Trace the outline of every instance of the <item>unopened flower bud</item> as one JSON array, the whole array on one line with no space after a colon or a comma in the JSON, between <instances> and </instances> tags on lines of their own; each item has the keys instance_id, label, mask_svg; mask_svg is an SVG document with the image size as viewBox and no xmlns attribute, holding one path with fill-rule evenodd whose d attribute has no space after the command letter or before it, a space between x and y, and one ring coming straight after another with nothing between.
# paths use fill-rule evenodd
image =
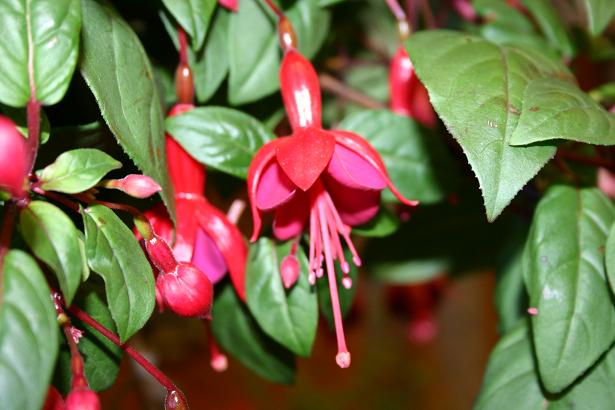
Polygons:
<instances>
[{"instance_id":1,"label":"unopened flower bud","mask_svg":"<svg viewBox=\"0 0 615 410\"><path fill-rule=\"evenodd\" d=\"M25 195L26 177L28 172L29 160L27 141L18 130L15 124L10 118L0 115L0 189L5 191L15 198L20 198Z\"/></svg>"},{"instance_id":2,"label":"unopened flower bud","mask_svg":"<svg viewBox=\"0 0 615 410\"><path fill-rule=\"evenodd\" d=\"M168 391L165 399L165 410L187 410L189 409L187 401L184 395L181 391L177 390Z\"/></svg>"},{"instance_id":3,"label":"unopened flower bud","mask_svg":"<svg viewBox=\"0 0 615 410\"><path fill-rule=\"evenodd\" d=\"M193 265L185 262L180 262L172 273L162 273L158 276L156 284L165 306L180 316L209 318L213 300L213 285L206 275Z\"/></svg>"},{"instance_id":4,"label":"unopened flower bud","mask_svg":"<svg viewBox=\"0 0 615 410\"><path fill-rule=\"evenodd\" d=\"M65 402L66 406L66 410L99 410L101 409L99 398L95 392L88 388L80 387L72 390L67 397Z\"/></svg>"},{"instance_id":5,"label":"unopened flower bud","mask_svg":"<svg viewBox=\"0 0 615 410\"><path fill-rule=\"evenodd\" d=\"M145 241L145 248L151 262L159 269L160 273L170 273L174 272L178 264L178 263L168 243L155 233L152 238Z\"/></svg>"},{"instance_id":6,"label":"unopened flower bud","mask_svg":"<svg viewBox=\"0 0 615 410\"><path fill-rule=\"evenodd\" d=\"M142 199L147 198L161 191L161 187L151 178L147 176L138 174L131 174L121 179L104 181L104 186L107 188L111 188L120 190L133 197Z\"/></svg>"},{"instance_id":7,"label":"unopened flower bud","mask_svg":"<svg viewBox=\"0 0 615 410\"><path fill-rule=\"evenodd\" d=\"M284 287L287 289L291 288L296 282L299 276L300 272L300 266L298 260L294 254L289 254L283 258L280 268L280 273Z\"/></svg>"}]
</instances>

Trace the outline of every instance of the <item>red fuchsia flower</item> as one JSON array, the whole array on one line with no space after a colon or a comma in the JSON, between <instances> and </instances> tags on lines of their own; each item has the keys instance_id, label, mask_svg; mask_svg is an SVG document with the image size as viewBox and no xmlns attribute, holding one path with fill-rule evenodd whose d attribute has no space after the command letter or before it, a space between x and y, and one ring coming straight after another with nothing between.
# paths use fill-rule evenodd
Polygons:
<instances>
[{"instance_id":1,"label":"red fuchsia flower","mask_svg":"<svg viewBox=\"0 0 615 410\"><path fill-rule=\"evenodd\" d=\"M96 393L90 389L86 387L72 389L66 399L65 406L65 410L100 410L101 407L99 399Z\"/></svg>"},{"instance_id":2,"label":"red fuchsia flower","mask_svg":"<svg viewBox=\"0 0 615 410\"><path fill-rule=\"evenodd\" d=\"M321 101L318 77L311 63L292 47L287 47L280 69L281 91L286 111L293 131L290 136L279 138L266 144L257 152L250 166L248 176L248 186L254 226L252 241L258 238L261 227L261 212L274 212L273 233L280 240L296 238L307 228L310 235L309 258L309 279L312 284L327 271L338 345L337 364L343 368L350 366L350 354L347 349L344 336L334 266L334 261L338 261L344 274L348 279L349 265L344 256L342 240L351 251L354 264L359 266L361 261L350 238L351 227L368 221L378 213L380 202L380 191L387 187L405 204L413 206L418 202L408 200L399 193L390 180L380 156L370 144L358 135L347 131L323 129L321 123Z\"/></svg>"},{"instance_id":3,"label":"red fuchsia flower","mask_svg":"<svg viewBox=\"0 0 615 410\"><path fill-rule=\"evenodd\" d=\"M435 128L438 119L430 102L428 92L418 78L416 74L409 56L403 46L400 46L390 63L389 78L390 98L390 108L395 113L413 118L429 128Z\"/></svg>"},{"instance_id":4,"label":"red fuchsia flower","mask_svg":"<svg viewBox=\"0 0 615 410\"><path fill-rule=\"evenodd\" d=\"M22 198L26 192L26 178L28 173L29 161L29 155L27 142L17 128L14 122L8 117L0 115L0 190L6 191L14 198Z\"/></svg>"},{"instance_id":5,"label":"red fuchsia flower","mask_svg":"<svg viewBox=\"0 0 615 410\"><path fill-rule=\"evenodd\" d=\"M47 393L45 401L43 405L42 410L65 410L65 404L63 399L60 393L55 387L50 385Z\"/></svg>"},{"instance_id":6,"label":"red fuchsia flower","mask_svg":"<svg viewBox=\"0 0 615 410\"><path fill-rule=\"evenodd\" d=\"M240 232L235 225L230 222L224 214L210 204L204 197L205 175L205 168L190 156L171 136L167 134L166 139L167 161L170 175L175 191L175 201L177 216L173 254L179 262L190 262L207 275L212 284L218 283L228 271L233 284L240 298L245 301L245 268L247 257L247 247ZM168 243L173 243L173 226L163 205L159 204L145 213L156 234L163 238ZM192 104L177 104L168 115L178 115L193 108Z\"/></svg>"},{"instance_id":7,"label":"red fuchsia flower","mask_svg":"<svg viewBox=\"0 0 615 410\"><path fill-rule=\"evenodd\" d=\"M231 11L236 12L238 11L238 0L220 0L218 1L220 5Z\"/></svg>"}]
</instances>

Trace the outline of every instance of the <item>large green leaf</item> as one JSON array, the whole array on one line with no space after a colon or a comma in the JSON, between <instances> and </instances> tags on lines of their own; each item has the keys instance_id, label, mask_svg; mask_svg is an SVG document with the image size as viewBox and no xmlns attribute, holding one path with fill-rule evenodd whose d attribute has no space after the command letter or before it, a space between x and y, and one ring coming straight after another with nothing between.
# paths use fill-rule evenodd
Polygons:
<instances>
[{"instance_id":1,"label":"large green leaf","mask_svg":"<svg viewBox=\"0 0 615 410\"><path fill-rule=\"evenodd\" d=\"M584 0L586 10L588 19L589 29L592 35L597 36L606 28L615 15L615 3L611 0Z\"/></svg>"},{"instance_id":2,"label":"large green leaf","mask_svg":"<svg viewBox=\"0 0 615 410\"><path fill-rule=\"evenodd\" d=\"M532 80L556 77L572 81L572 77L565 66L534 51L511 47L498 46L480 38L451 31L437 30L416 33L407 40L406 45L418 75L429 91L431 102L450 132L460 144L479 182L483 195L488 219L493 220L499 215L517 193L555 153L555 146L547 145L524 147L513 147L508 144L517 126L520 114L525 108L524 93L530 82L534 87L537 82Z\"/></svg>"},{"instance_id":3,"label":"large green leaf","mask_svg":"<svg viewBox=\"0 0 615 410\"><path fill-rule=\"evenodd\" d=\"M155 301L154 278L150 265L136 239L130 230L113 211L103 205L93 205L82 211L86 237L86 251L90 268L101 276L105 282L105 287L109 309L117 327L120 339L124 342L144 325L152 314Z\"/></svg>"},{"instance_id":4,"label":"large green leaf","mask_svg":"<svg viewBox=\"0 0 615 410\"><path fill-rule=\"evenodd\" d=\"M0 102L17 107L25 105L32 96L45 105L55 104L64 96L75 68L79 51L79 35L81 24L80 0L55 0L51 2L44 0L5 0L0 3L0 27L2 27L2 40L0 44Z\"/></svg>"},{"instance_id":5,"label":"large green leaf","mask_svg":"<svg viewBox=\"0 0 615 410\"><path fill-rule=\"evenodd\" d=\"M605 248L605 259L607 278L613 294L615 294L615 224L613 224L610 229Z\"/></svg>"},{"instance_id":6,"label":"large green leaf","mask_svg":"<svg viewBox=\"0 0 615 410\"><path fill-rule=\"evenodd\" d=\"M500 340L490 356L480 393L474 408L475 410L508 409L514 403L513 408L528 410L562 410L580 408L587 410L601 410L611 408L615 398L611 385L615 375L615 351L611 350L585 375L568 390L560 395L546 394L542 389L538 378L527 324L524 320Z\"/></svg>"},{"instance_id":7,"label":"large green leaf","mask_svg":"<svg viewBox=\"0 0 615 410\"><path fill-rule=\"evenodd\" d=\"M119 372L119 365L123 350L90 326L72 317L72 325L84 332L77 345L83 358L85 374L90 388L96 391L101 391L110 387L114 382ZM97 321L111 331L116 332L115 325L105 301L104 290L101 283L92 284L88 282L81 287L75 299L75 303ZM71 376L70 353L67 343L63 345L59 355L53 382L59 390L66 394L70 389Z\"/></svg>"},{"instance_id":8,"label":"large green leaf","mask_svg":"<svg viewBox=\"0 0 615 410\"><path fill-rule=\"evenodd\" d=\"M524 252L522 264L531 306L537 308L538 314L532 317L533 335L541 378L546 389L552 392L559 392L566 388L595 362L615 340L615 311L605 277L604 248L609 230L615 219L615 206L597 189L577 189L565 186L556 186L551 188L541 200L536 210Z\"/></svg>"},{"instance_id":9,"label":"large green leaf","mask_svg":"<svg viewBox=\"0 0 615 410\"><path fill-rule=\"evenodd\" d=\"M59 156L54 162L43 169L36 172L43 189L48 190L69 193L78 193L87 190L97 184L106 174L112 170L121 168L122 164L104 152L97 149L87 149L77 149L65 152Z\"/></svg>"},{"instance_id":10,"label":"large green leaf","mask_svg":"<svg viewBox=\"0 0 615 410\"><path fill-rule=\"evenodd\" d=\"M574 45L571 38L568 34L564 25L554 6L552 4L551 0L523 0L522 2L536 20L540 28L549 42L558 48L565 56L572 56L574 53Z\"/></svg>"},{"instance_id":11,"label":"large green leaf","mask_svg":"<svg viewBox=\"0 0 615 410\"><path fill-rule=\"evenodd\" d=\"M391 180L404 196L411 199L416 199L426 204L442 201L452 189L456 175L452 165L453 161L440 138L410 118L397 115L388 110L376 111L367 110L348 116L340 123L339 128L357 133L366 139L380 154L385 164ZM384 200L395 201L395 197L387 190L384 194Z\"/></svg>"},{"instance_id":12,"label":"large green leaf","mask_svg":"<svg viewBox=\"0 0 615 410\"><path fill-rule=\"evenodd\" d=\"M588 95L570 82L554 79L539 79L530 82L524 93L518 124L509 141L510 145L525 145L536 142L557 139L564 139L603 145L615 145L615 115L608 112Z\"/></svg>"},{"instance_id":13,"label":"large green leaf","mask_svg":"<svg viewBox=\"0 0 615 410\"><path fill-rule=\"evenodd\" d=\"M288 10L287 15L293 25L297 39L297 46L299 51L308 59L313 57L317 53L328 34L331 18L330 12L324 9L315 0L302 0L295 2L294 6Z\"/></svg>"},{"instance_id":14,"label":"large green leaf","mask_svg":"<svg viewBox=\"0 0 615 410\"><path fill-rule=\"evenodd\" d=\"M229 58L229 72L228 99L231 104L236 105L252 102L270 94L277 90L279 86L278 76L279 58L280 52L275 27L275 22L266 12L262 3L250 0L242 2L237 13L231 15L229 25L227 51Z\"/></svg>"},{"instance_id":15,"label":"large green leaf","mask_svg":"<svg viewBox=\"0 0 615 410\"><path fill-rule=\"evenodd\" d=\"M247 367L268 380L280 383L293 383L295 375L295 361L292 353L267 336L260 328L248 310L239 299L231 286L227 283L222 290L217 293L212 314L212 331L221 346Z\"/></svg>"},{"instance_id":16,"label":"large green leaf","mask_svg":"<svg viewBox=\"0 0 615 410\"><path fill-rule=\"evenodd\" d=\"M295 353L302 356L309 356L315 337L318 320L318 305L316 292L309 284L307 278L309 269L306 256L300 248L297 254L301 271L298 279L294 286L288 290L284 288L280 274L281 263L284 257L290 253L292 241L276 246L274 242L267 238L262 238L256 243L251 246L246 272L247 305L262 329L272 338Z\"/></svg>"},{"instance_id":17,"label":"large green leaf","mask_svg":"<svg viewBox=\"0 0 615 410\"><path fill-rule=\"evenodd\" d=\"M82 0L83 18L82 53L80 61L81 72L97 101L104 119L120 144L143 173L153 178L163 189L161 195L173 219L175 214L172 189L167 171L164 138L163 111L157 91L150 62L138 38L127 23L109 5L102 5L94 0Z\"/></svg>"},{"instance_id":18,"label":"large green leaf","mask_svg":"<svg viewBox=\"0 0 615 410\"><path fill-rule=\"evenodd\" d=\"M0 395L5 405L12 409L37 410L41 408L48 388L58 350L59 334L55 311L45 277L33 259L27 254L18 250L12 250L5 256L3 272L3 299L0 308Z\"/></svg>"},{"instance_id":19,"label":"large green leaf","mask_svg":"<svg viewBox=\"0 0 615 410\"><path fill-rule=\"evenodd\" d=\"M20 224L23 238L36 256L47 264L57 277L64 299L70 304L82 279L83 269L83 264L78 235L78 231L69 217L61 210L50 203L41 201L33 201L20 211Z\"/></svg>"},{"instance_id":20,"label":"large green leaf","mask_svg":"<svg viewBox=\"0 0 615 410\"><path fill-rule=\"evenodd\" d=\"M162 0L166 7L181 26L192 38L192 45L194 49L200 49L203 43L210 21L211 16L217 3L215 0Z\"/></svg>"},{"instance_id":21,"label":"large green leaf","mask_svg":"<svg viewBox=\"0 0 615 410\"><path fill-rule=\"evenodd\" d=\"M246 178L248 169L253 156L263 144L273 139L274 135L269 131L256 119L237 110L221 107L200 107L179 115L170 117L166 120L167 130L183 147L191 155L200 162L208 166L241 178Z\"/></svg>"}]
</instances>

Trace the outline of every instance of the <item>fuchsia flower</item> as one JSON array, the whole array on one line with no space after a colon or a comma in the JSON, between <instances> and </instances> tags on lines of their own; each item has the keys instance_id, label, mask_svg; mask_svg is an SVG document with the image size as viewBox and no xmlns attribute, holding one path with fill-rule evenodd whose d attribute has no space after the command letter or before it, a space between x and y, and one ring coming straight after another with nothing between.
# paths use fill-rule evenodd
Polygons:
<instances>
[{"instance_id":1,"label":"fuchsia flower","mask_svg":"<svg viewBox=\"0 0 615 410\"><path fill-rule=\"evenodd\" d=\"M231 11L236 12L238 11L238 0L219 0L218 3L222 6Z\"/></svg>"},{"instance_id":2,"label":"fuchsia flower","mask_svg":"<svg viewBox=\"0 0 615 410\"><path fill-rule=\"evenodd\" d=\"M177 216L177 223L175 229L175 240L173 251L175 258L180 262L190 262L207 275L211 283L217 283L229 272L232 282L240 298L245 301L245 268L247 256L247 247L239 230L228 220L224 214L210 204L204 197L205 173L204 167L190 156L171 136L166 135L166 147L169 171L175 191L175 201ZM156 234L169 243L173 243L173 226L162 203L145 212L145 213ZM177 104L168 115L178 115L193 108L192 104Z\"/></svg>"},{"instance_id":3,"label":"fuchsia flower","mask_svg":"<svg viewBox=\"0 0 615 410\"><path fill-rule=\"evenodd\" d=\"M437 122L437 118L434 110L430 102L428 93L425 87L418 78L415 72L409 56L403 46L400 46L396 53L391 61L389 73L390 103L391 110L395 113L413 118L422 124L430 128L435 128Z\"/></svg>"},{"instance_id":4,"label":"fuchsia flower","mask_svg":"<svg viewBox=\"0 0 615 410\"><path fill-rule=\"evenodd\" d=\"M28 173L29 161L29 153L26 139L21 134L14 123L10 118L0 115L0 190L6 191L14 198L22 198L26 193L26 177Z\"/></svg>"},{"instance_id":5,"label":"fuchsia flower","mask_svg":"<svg viewBox=\"0 0 615 410\"><path fill-rule=\"evenodd\" d=\"M415 206L418 202L408 200L399 193L390 180L380 156L368 142L354 133L338 130L324 130L321 125L321 106L320 89L317 75L311 63L290 46L285 53L280 70L281 90L286 111L293 131L290 136L279 138L264 145L253 158L248 175L248 186L254 226L252 241L258 238L261 227L261 212L274 212L273 233L280 240L298 237L306 227L310 235L309 258L309 278L311 284L327 270L338 344L337 364L343 368L350 366L350 356L345 343L334 266L334 261L338 261L349 285L349 265L344 256L342 239L351 251L354 264L360 267L361 261L350 238L351 227L365 223L375 216L380 206L380 192L387 186L399 200L408 205Z\"/></svg>"}]
</instances>

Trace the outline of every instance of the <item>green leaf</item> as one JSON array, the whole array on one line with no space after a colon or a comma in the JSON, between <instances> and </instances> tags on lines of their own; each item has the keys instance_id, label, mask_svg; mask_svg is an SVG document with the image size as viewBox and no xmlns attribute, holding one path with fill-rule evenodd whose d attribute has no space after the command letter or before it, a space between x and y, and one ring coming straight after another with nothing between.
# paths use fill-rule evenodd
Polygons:
<instances>
[{"instance_id":1,"label":"green leaf","mask_svg":"<svg viewBox=\"0 0 615 410\"><path fill-rule=\"evenodd\" d=\"M246 1L241 4L237 13L231 13L229 25L227 51L229 58L229 72L228 99L233 106L252 102L270 94L277 90L279 86L278 73L280 52L275 27L275 20L266 13L262 4L256 1Z\"/></svg>"},{"instance_id":2,"label":"green leaf","mask_svg":"<svg viewBox=\"0 0 615 410\"><path fill-rule=\"evenodd\" d=\"M102 391L112 386L118 374L120 361L122 355L122 349L117 346L93 328L75 318L72 318L72 325L84 332L78 344L79 350L83 358L85 374L90 388L96 391ZM116 331L115 325L105 301L104 290L101 283L85 283L79 291L75 299L75 304L112 332ZM70 389L71 376L70 363L70 354L67 344L64 343L59 355L54 378L54 385L65 395Z\"/></svg>"},{"instance_id":3,"label":"green leaf","mask_svg":"<svg viewBox=\"0 0 615 410\"><path fill-rule=\"evenodd\" d=\"M180 115L169 117L166 122L167 130L182 146L191 155L200 162L208 166L240 178L246 178L248 169L252 158L261 146L274 138L273 134L269 131L256 119L239 111L227 108L213 106L196 108Z\"/></svg>"},{"instance_id":4,"label":"green leaf","mask_svg":"<svg viewBox=\"0 0 615 410\"><path fill-rule=\"evenodd\" d=\"M309 285L307 278L309 270L307 259L302 250L298 248L297 257L300 263L300 275L294 286L288 290L284 288L280 274L280 268L283 258L290 253L292 241L276 246L272 239L262 238L256 243L251 245L246 272L247 305L263 331L276 341L298 355L309 357L316 333L318 318L318 307L317 296L314 289Z\"/></svg>"},{"instance_id":5,"label":"green leaf","mask_svg":"<svg viewBox=\"0 0 615 410\"><path fill-rule=\"evenodd\" d=\"M607 27L615 15L615 3L610 0L584 0L586 10L588 19L589 30L592 35L597 36Z\"/></svg>"},{"instance_id":6,"label":"green leaf","mask_svg":"<svg viewBox=\"0 0 615 410\"><path fill-rule=\"evenodd\" d=\"M556 10L552 4L551 0L522 0L522 3L529 11L536 20L541 30L550 43L557 47L565 56L572 56L575 52L574 45L571 38L568 34L562 21Z\"/></svg>"},{"instance_id":7,"label":"green leaf","mask_svg":"<svg viewBox=\"0 0 615 410\"><path fill-rule=\"evenodd\" d=\"M273 382L290 384L294 382L295 374L295 361L292 353L271 339L259 328L257 323L247 309L238 298L232 286L226 284L216 296L212 314L213 319L211 323L213 333L222 347L248 368L268 380Z\"/></svg>"},{"instance_id":8,"label":"green leaf","mask_svg":"<svg viewBox=\"0 0 615 410\"><path fill-rule=\"evenodd\" d=\"M97 101L103 117L119 143L143 173L153 178L163 189L161 195L173 219L175 214L172 189L167 170L164 141L163 111L154 80L152 69L146 54L138 38L127 23L109 6L100 4L93 0L82 0L83 18L82 51L80 62L81 72Z\"/></svg>"},{"instance_id":9,"label":"green leaf","mask_svg":"<svg viewBox=\"0 0 615 410\"><path fill-rule=\"evenodd\" d=\"M41 408L47 392L58 350L59 334L55 311L45 277L31 256L19 250L11 250L5 255L3 271L3 300L0 306L0 396L6 404L10 399L10 409L37 410Z\"/></svg>"},{"instance_id":10,"label":"green leaf","mask_svg":"<svg viewBox=\"0 0 615 410\"><path fill-rule=\"evenodd\" d=\"M514 408L529 410L547 409L542 403L548 403L543 396L535 369L531 343L528 333L528 325L526 321L522 321L500 340L490 355L480 392L473 410L486 410L510 408L511 404L514 403Z\"/></svg>"},{"instance_id":11,"label":"green leaf","mask_svg":"<svg viewBox=\"0 0 615 410\"><path fill-rule=\"evenodd\" d=\"M217 3L215 0L162 0L165 6L185 31L189 34L192 39L192 47L197 50L201 48L209 25L211 16Z\"/></svg>"},{"instance_id":12,"label":"green leaf","mask_svg":"<svg viewBox=\"0 0 615 410\"><path fill-rule=\"evenodd\" d=\"M3 57L0 61L0 102L16 107L24 107L32 96L45 105L51 105L60 101L68 88L79 54L79 36L81 25L80 0L54 0L53 5L45 0L6 0L0 3L0 25L3 29L2 42L0 42L0 53Z\"/></svg>"},{"instance_id":13,"label":"green leaf","mask_svg":"<svg viewBox=\"0 0 615 410\"><path fill-rule=\"evenodd\" d=\"M61 210L50 203L41 201L33 201L20 211L20 223L23 238L36 256L48 265L57 277L63 296L69 305L82 279L82 261L79 243L78 231L69 217Z\"/></svg>"},{"instance_id":14,"label":"green leaf","mask_svg":"<svg viewBox=\"0 0 615 410\"><path fill-rule=\"evenodd\" d=\"M295 2L293 7L288 10L286 14L290 20L294 27L297 40L297 44L299 52L309 59L316 55L325 40L328 33L331 20L331 15L329 11L325 10L315 0L303 0Z\"/></svg>"},{"instance_id":15,"label":"green leaf","mask_svg":"<svg viewBox=\"0 0 615 410\"><path fill-rule=\"evenodd\" d=\"M342 316L343 318L350 312L358 284L358 269L352 262L352 256L348 249L344 249L345 257L349 262L350 268L349 276L352 281L352 285L350 289L346 289L342 283L343 273L337 263L335 266L336 282ZM321 278L317 278L316 285L318 293L318 299L320 306L320 310L323 316L327 321L332 330L334 327L334 320L330 292L328 275L325 268L324 276Z\"/></svg>"},{"instance_id":16,"label":"green leaf","mask_svg":"<svg viewBox=\"0 0 615 410\"><path fill-rule=\"evenodd\" d=\"M521 111L526 108L523 95L529 84L535 86L537 82L532 80L556 77L574 81L567 68L558 61L552 60L533 50L498 46L476 37L443 30L416 33L405 42L418 75L429 91L431 102L452 135L460 144L479 182L483 195L488 218L491 222L497 217L519 191L542 167L555 153L557 147L544 144L539 146L523 147L513 147L508 144L517 125Z\"/></svg>"},{"instance_id":17,"label":"green leaf","mask_svg":"<svg viewBox=\"0 0 615 410\"><path fill-rule=\"evenodd\" d=\"M352 232L354 235L358 235L366 237L383 237L388 236L397 231L400 225L399 219L389 210L382 204L378 213L378 214L367 223L356 227L353 227Z\"/></svg>"},{"instance_id":18,"label":"green leaf","mask_svg":"<svg viewBox=\"0 0 615 410\"><path fill-rule=\"evenodd\" d=\"M611 226L608 236L605 248L605 258L606 272L608 280L612 293L615 294L615 224Z\"/></svg>"},{"instance_id":19,"label":"green leaf","mask_svg":"<svg viewBox=\"0 0 615 410\"><path fill-rule=\"evenodd\" d=\"M545 393L541 387L538 377L527 322L523 321L500 340L490 356L478 399L474 407L475 410L508 409L511 403L515 403L514 408L529 410L562 410L580 408L591 410L600 410L610 408L615 400L615 396L611 387L612 381L615 377L615 350L611 349L597 364L569 389L562 394L556 395Z\"/></svg>"},{"instance_id":20,"label":"green leaf","mask_svg":"<svg viewBox=\"0 0 615 410\"><path fill-rule=\"evenodd\" d=\"M428 204L442 201L451 190L451 186L456 176L455 172L451 165L453 161L440 138L410 118L397 115L388 110L376 111L365 111L350 115L340 123L339 128L357 133L363 137L380 153L392 181L402 194L410 199L419 199L423 204ZM384 199L390 201L396 201L395 197L387 190L384 194Z\"/></svg>"},{"instance_id":21,"label":"green leaf","mask_svg":"<svg viewBox=\"0 0 615 410\"><path fill-rule=\"evenodd\" d=\"M509 143L515 146L556 139L565 139L601 145L615 145L615 115L606 111L603 107L576 86L565 81L554 79L539 79L530 82L524 93L518 124L511 137Z\"/></svg>"},{"instance_id":22,"label":"green leaf","mask_svg":"<svg viewBox=\"0 0 615 410\"><path fill-rule=\"evenodd\" d=\"M93 205L82 212L85 227L86 243L86 251L90 268L101 276L105 282L105 287L109 309L117 327L120 339L124 342L144 325L152 314L155 300L154 277L149 263L136 239L130 230L113 211L103 205Z\"/></svg>"},{"instance_id":23,"label":"green leaf","mask_svg":"<svg viewBox=\"0 0 615 410\"><path fill-rule=\"evenodd\" d=\"M541 200L536 210L523 256L523 271L531 306L537 308L538 314L532 317L533 335L541 378L547 391L561 392L592 365L615 340L615 311L605 277L604 248L609 230L615 219L615 207L598 189L585 189L579 190L565 186L555 186L550 189Z\"/></svg>"},{"instance_id":24,"label":"green leaf","mask_svg":"<svg viewBox=\"0 0 615 410\"><path fill-rule=\"evenodd\" d=\"M78 193L89 189L96 185L106 174L112 170L121 168L122 164L104 152L97 149L76 149L62 153L54 162L43 169L36 172L38 177L41 182L41 187L45 190L62 192L67 193Z\"/></svg>"}]
</instances>

